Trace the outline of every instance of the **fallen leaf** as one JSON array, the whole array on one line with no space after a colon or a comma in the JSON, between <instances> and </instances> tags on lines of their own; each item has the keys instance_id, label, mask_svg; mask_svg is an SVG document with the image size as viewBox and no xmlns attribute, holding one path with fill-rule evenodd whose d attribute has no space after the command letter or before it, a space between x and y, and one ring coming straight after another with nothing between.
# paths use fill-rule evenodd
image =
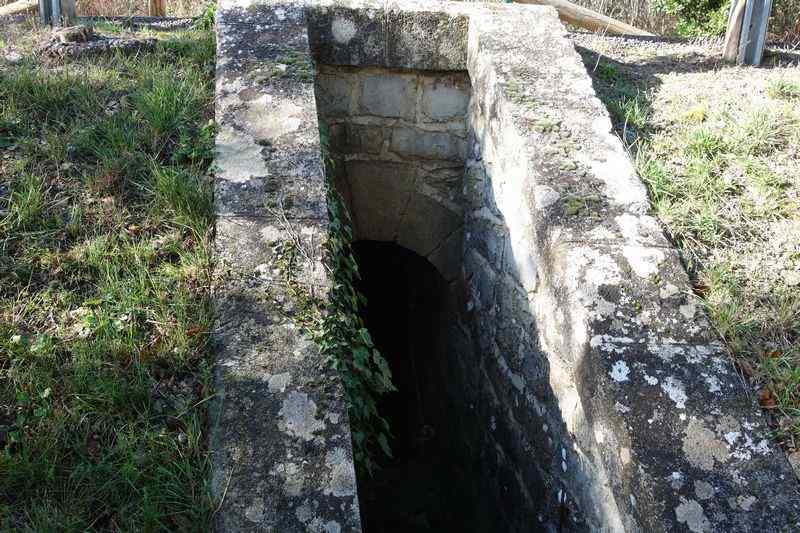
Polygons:
<instances>
[{"instance_id":1,"label":"fallen leaf","mask_svg":"<svg viewBox=\"0 0 800 533\"><path fill-rule=\"evenodd\" d=\"M774 397L769 389L765 388L759 392L759 403L762 408L767 409L773 409L777 407L777 403Z\"/></svg>"}]
</instances>

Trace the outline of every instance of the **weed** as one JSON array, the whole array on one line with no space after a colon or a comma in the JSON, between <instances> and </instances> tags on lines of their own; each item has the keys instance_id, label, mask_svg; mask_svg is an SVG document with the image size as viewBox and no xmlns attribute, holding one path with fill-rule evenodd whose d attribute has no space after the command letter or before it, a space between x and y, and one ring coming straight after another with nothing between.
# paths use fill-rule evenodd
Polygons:
<instances>
[{"instance_id":1,"label":"weed","mask_svg":"<svg viewBox=\"0 0 800 533\"><path fill-rule=\"evenodd\" d=\"M596 69L596 73L597 77L609 83L615 82L618 78L619 74L617 69L614 65L609 63L602 62L597 65Z\"/></svg>"},{"instance_id":2,"label":"weed","mask_svg":"<svg viewBox=\"0 0 800 533\"><path fill-rule=\"evenodd\" d=\"M209 2L203 9L201 15L193 22L193 28L197 30L202 30L209 31L213 29L215 21L215 15L217 7L216 2Z\"/></svg>"},{"instance_id":3,"label":"weed","mask_svg":"<svg viewBox=\"0 0 800 533\"><path fill-rule=\"evenodd\" d=\"M790 81L783 79L777 79L770 83L767 88L767 93L771 98L783 100L793 100L800 99L800 84L795 82Z\"/></svg>"}]
</instances>

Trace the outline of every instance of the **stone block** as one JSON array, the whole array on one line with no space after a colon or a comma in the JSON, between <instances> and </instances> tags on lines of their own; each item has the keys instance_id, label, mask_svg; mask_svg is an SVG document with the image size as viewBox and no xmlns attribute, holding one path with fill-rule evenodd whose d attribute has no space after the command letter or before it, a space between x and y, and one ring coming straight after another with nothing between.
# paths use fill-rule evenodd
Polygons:
<instances>
[{"instance_id":1,"label":"stone block","mask_svg":"<svg viewBox=\"0 0 800 533\"><path fill-rule=\"evenodd\" d=\"M465 121L470 95L470 88L468 78L464 75L446 75L448 76L422 77L422 86L421 105L422 119L426 122L442 122L460 119Z\"/></svg>"},{"instance_id":2,"label":"stone block","mask_svg":"<svg viewBox=\"0 0 800 533\"><path fill-rule=\"evenodd\" d=\"M417 157L425 159L458 160L463 160L466 150L466 144L465 140L445 132L429 132L407 127L397 127L392 130L392 136L389 150L404 157Z\"/></svg>"},{"instance_id":3,"label":"stone block","mask_svg":"<svg viewBox=\"0 0 800 533\"><path fill-rule=\"evenodd\" d=\"M338 73L334 74L328 71L324 71L317 74L315 86L315 93L318 112L320 116L324 118L339 117L347 117L351 112L351 102L353 94L353 78L344 73Z\"/></svg>"},{"instance_id":4,"label":"stone block","mask_svg":"<svg viewBox=\"0 0 800 533\"><path fill-rule=\"evenodd\" d=\"M446 241L463 223L462 217L441 204L426 196L415 192L410 197L397 234L397 243L423 256L427 256Z\"/></svg>"},{"instance_id":5,"label":"stone block","mask_svg":"<svg viewBox=\"0 0 800 533\"><path fill-rule=\"evenodd\" d=\"M406 164L389 162L354 160L346 163L346 178L349 188L351 203L351 211L354 224L354 239L389 241L394 240L414 182L414 168Z\"/></svg>"},{"instance_id":6,"label":"stone block","mask_svg":"<svg viewBox=\"0 0 800 533\"><path fill-rule=\"evenodd\" d=\"M306 11L306 19L308 27L308 39L311 52L318 64L366 66L381 66L385 64L386 50L386 19L383 5L377 1L359 0L357 7L338 5L325 6L310 4Z\"/></svg>"},{"instance_id":7,"label":"stone block","mask_svg":"<svg viewBox=\"0 0 800 533\"><path fill-rule=\"evenodd\" d=\"M392 74L374 74L362 76L359 83L358 113L373 115L389 118L402 118L408 120L413 120L415 115L416 99L416 88L417 80L415 76Z\"/></svg>"},{"instance_id":8,"label":"stone block","mask_svg":"<svg viewBox=\"0 0 800 533\"><path fill-rule=\"evenodd\" d=\"M356 124L350 123L347 128L348 152L353 153L380 154L385 137L384 130L381 126L376 126Z\"/></svg>"},{"instance_id":9,"label":"stone block","mask_svg":"<svg viewBox=\"0 0 800 533\"><path fill-rule=\"evenodd\" d=\"M436 11L426 11L422 17L419 11L408 11L405 2L389 6L387 16L386 37L387 41L386 56L386 66L394 68L402 68L432 70L465 70L467 59L467 45L468 17L455 11L461 11L470 7L453 4L447 7L451 12L439 11L439 6L435 7Z\"/></svg>"},{"instance_id":10,"label":"stone block","mask_svg":"<svg viewBox=\"0 0 800 533\"><path fill-rule=\"evenodd\" d=\"M457 279L460 273L464 234L461 230L452 234L427 257L430 262L434 265L445 280L450 281Z\"/></svg>"}]
</instances>

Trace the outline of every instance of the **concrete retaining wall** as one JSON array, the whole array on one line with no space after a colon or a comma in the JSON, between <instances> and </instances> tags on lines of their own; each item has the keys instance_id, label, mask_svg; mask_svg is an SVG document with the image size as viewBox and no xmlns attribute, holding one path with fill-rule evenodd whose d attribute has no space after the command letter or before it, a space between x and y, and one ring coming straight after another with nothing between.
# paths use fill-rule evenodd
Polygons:
<instances>
[{"instance_id":1,"label":"concrete retaining wall","mask_svg":"<svg viewBox=\"0 0 800 533\"><path fill-rule=\"evenodd\" d=\"M796 531L800 514L798 486L783 454L771 443L763 419L695 301L679 259L650 214L646 194L553 10L541 7L424 2L315 2L304 8L292 3L222 0L218 21L217 245L221 277L217 294L218 386L222 394L213 442L215 494L222 499L217 528L226 531L359 531L347 418L337 380L294 324L291 300L275 273L275 242L300 242L306 251L297 276L308 290L324 294L326 279L320 247L326 224L313 79L317 79L319 108L344 171L337 177L355 215L358 237L398 241L425 256L450 279L455 301L454 323L467 345L453 351L444 398L463 407L454 423L462 433L465 457L478 459L475 483L498 513L496 531L581 530L612 531ZM426 107L426 90L438 81L455 88L454 104L472 94L464 123L445 106Z\"/></svg>"}]
</instances>

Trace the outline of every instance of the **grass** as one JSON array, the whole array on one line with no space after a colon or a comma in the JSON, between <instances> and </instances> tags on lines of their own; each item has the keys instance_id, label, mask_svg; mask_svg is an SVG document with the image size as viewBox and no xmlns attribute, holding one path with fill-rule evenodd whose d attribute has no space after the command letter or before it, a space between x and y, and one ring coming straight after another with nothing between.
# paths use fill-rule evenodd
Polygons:
<instances>
[{"instance_id":1,"label":"grass","mask_svg":"<svg viewBox=\"0 0 800 533\"><path fill-rule=\"evenodd\" d=\"M761 405L771 412L775 437L791 450L800 449L800 169L800 109L796 105L800 92L800 71L793 69L778 77L766 71L750 72L748 95L707 87L702 74L686 74L657 89L638 86L619 66L600 64L594 80L636 162L640 177L648 187L655 213L685 259L696 293L740 369L755 385ZM768 78L759 86L756 73Z\"/></svg>"},{"instance_id":2,"label":"grass","mask_svg":"<svg viewBox=\"0 0 800 533\"><path fill-rule=\"evenodd\" d=\"M186 31L163 40L155 52L134 57L113 56L63 64L44 64L29 58L0 72L0 531L208 531L213 507L207 480L206 406L211 394L208 336L211 320L208 293L210 283L211 191L207 176L213 137L213 38L209 32Z\"/></svg>"}]
</instances>

